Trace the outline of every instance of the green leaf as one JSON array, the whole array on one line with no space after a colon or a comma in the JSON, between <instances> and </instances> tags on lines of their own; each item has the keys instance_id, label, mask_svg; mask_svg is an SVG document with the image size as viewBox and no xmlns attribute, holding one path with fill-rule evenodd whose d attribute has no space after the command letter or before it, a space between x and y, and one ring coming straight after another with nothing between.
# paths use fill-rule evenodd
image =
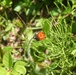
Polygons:
<instances>
[{"instance_id":1,"label":"green leaf","mask_svg":"<svg viewBox=\"0 0 76 75\"><path fill-rule=\"evenodd\" d=\"M76 50L74 50L70 53L75 57L76 57Z\"/></svg>"},{"instance_id":2,"label":"green leaf","mask_svg":"<svg viewBox=\"0 0 76 75\"><path fill-rule=\"evenodd\" d=\"M44 19L40 18L42 19L35 20L37 21L36 26L37 27L41 27Z\"/></svg>"},{"instance_id":3,"label":"green leaf","mask_svg":"<svg viewBox=\"0 0 76 75\"><path fill-rule=\"evenodd\" d=\"M12 0L3 0L2 3L4 6L9 7L12 5Z\"/></svg>"},{"instance_id":4,"label":"green leaf","mask_svg":"<svg viewBox=\"0 0 76 75\"><path fill-rule=\"evenodd\" d=\"M25 4L21 2L19 2L18 4L17 2L16 8L15 6L14 11L19 12L20 12L22 8Z\"/></svg>"},{"instance_id":5,"label":"green leaf","mask_svg":"<svg viewBox=\"0 0 76 75\"><path fill-rule=\"evenodd\" d=\"M9 36L9 34L5 34L4 36L3 34L3 40L7 40Z\"/></svg>"},{"instance_id":6,"label":"green leaf","mask_svg":"<svg viewBox=\"0 0 76 75\"><path fill-rule=\"evenodd\" d=\"M8 25L5 30L7 32L11 30L13 26L13 24L12 23L8 23Z\"/></svg>"},{"instance_id":7,"label":"green leaf","mask_svg":"<svg viewBox=\"0 0 76 75\"><path fill-rule=\"evenodd\" d=\"M21 75L21 74L14 70L10 73L13 75Z\"/></svg>"},{"instance_id":8,"label":"green leaf","mask_svg":"<svg viewBox=\"0 0 76 75\"><path fill-rule=\"evenodd\" d=\"M72 8L71 7L67 7L65 11L64 10L63 14L70 14L72 12Z\"/></svg>"},{"instance_id":9,"label":"green leaf","mask_svg":"<svg viewBox=\"0 0 76 75\"><path fill-rule=\"evenodd\" d=\"M16 21L16 26L20 27L21 29L23 26L22 22L18 19L14 19L13 22Z\"/></svg>"},{"instance_id":10,"label":"green leaf","mask_svg":"<svg viewBox=\"0 0 76 75\"><path fill-rule=\"evenodd\" d=\"M10 52L14 49L10 46L7 46L3 48L3 52L6 53L6 52Z\"/></svg>"},{"instance_id":11,"label":"green leaf","mask_svg":"<svg viewBox=\"0 0 76 75\"><path fill-rule=\"evenodd\" d=\"M15 65L14 68L15 70L21 74L25 75L26 73L26 68L23 66L19 65Z\"/></svg>"},{"instance_id":12,"label":"green leaf","mask_svg":"<svg viewBox=\"0 0 76 75\"><path fill-rule=\"evenodd\" d=\"M30 27L29 29L27 28L25 32L25 33L27 37L27 41L30 41L33 36L33 32Z\"/></svg>"},{"instance_id":13,"label":"green leaf","mask_svg":"<svg viewBox=\"0 0 76 75\"><path fill-rule=\"evenodd\" d=\"M21 6L19 5L15 7L14 10L14 11L19 12L20 12L21 8Z\"/></svg>"},{"instance_id":14,"label":"green leaf","mask_svg":"<svg viewBox=\"0 0 76 75\"><path fill-rule=\"evenodd\" d=\"M6 75L7 72L6 69L0 66L0 75Z\"/></svg>"},{"instance_id":15,"label":"green leaf","mask_svg":"<svg viewBox=\"0 0 76 75\"><path fill-rule=\"evenodd\" d=\"M71 0L71 1L74 5L76 2L76 0Z\"/></svg>"},{"instance_id":16,"label":"green leaf","mask_svg":"<svg viewBox=\"0 0 76 75\"><path fill-rule=\"evenodd\" d=\"M47 36L48 34L49 36L50 28L50 22L47 18L45 21L44 19L43 26L43 30Z\"/></svg>"},{"instance_id":17,"label":"green leaf","mask_svg":"<svg viewBox=\"0 0 76 75\"><path fill-rule=\"evenodd\" d=\"M51 64L51 68L52 70L56 68L56 67L59 65L55 62Z\"/></svg>"},{"instance_id":18,"label":"green leaf","mask_svg":"<svg viewBox=\"0 0 76 75\"><path fill-rule=\"evenodd\" d=\"M72 7L72 9L76 8L76 4L75 3Z\"/></svg>"},{"instance_id":19,"label":"green leaf","mask_svg":"<svg viewBox=\"0 0 76 75\"><path fill-rule=\"evenodd\" d=\"M58 8L54 8L51 12L50 10L50 14L53 16L58 16L61 12Z\"/></svg>"},{"instance_id":20,"label":"green leaf","mask_svg":"<svg viewBox=\"0 0 76 75\"><path fill-rule=\"evenodd\" d=\"M14 69L18 72L22 74L26 74L26 68L23 66L26 66L26 63L23 61L17 61L14 66Z\"/></svg>"},{"instance_id":21,"label":"green leaf","mask_svg":"<svg viewBox=\"0 0 76 75\"><path fill-rule=\"evenodd\" d=\"M75 18L76 17L76 10L72 12L72 14Z\"/></svg>"},{"instance_id":22,"label":"green leaf","mask_svg":"<svg viewBox=\"0 0 76 75\"><path fill-rule=\"evenodd\" d=\"M4 66L8 69L12 68L13 62L13 60L11 56L10 52L6 52L3 57L3 62Z\"/></svg>"},{"instance_id":23,"label":"green leaf","mask_svg":"<svg viewBox=\"0 0 76 75\"><path fill-rule=\"evenodd\" d=\"M11 73L12 72L7 72L7 74L5 75L10 75Z\"/></svg>"},{"instance_id":24,"label":"green leaf","mask_svg":"<svg viewBox=\"0 0 76 75\"><path fill-rule=\"evenodd\" d=\"M27 64L23 61L18 61L15 63L15 67L17 65L26 66Z\"/></svg>"}]
</instances>

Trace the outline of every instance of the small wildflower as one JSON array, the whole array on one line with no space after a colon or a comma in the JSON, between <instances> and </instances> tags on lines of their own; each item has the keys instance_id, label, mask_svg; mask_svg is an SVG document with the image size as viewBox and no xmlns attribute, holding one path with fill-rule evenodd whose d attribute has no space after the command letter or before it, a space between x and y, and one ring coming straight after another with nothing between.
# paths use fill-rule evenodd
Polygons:
<instances>
[{"instance_id":1,"label":"small wildflower","mask_svg":"<svg viewBox=\"0 0 76 75\"><path fill-rule=\"evenodd\" d=\"M46 37L45 36L44 32L38 32L37 36L38 40L42 40Z\"/></svg>"}]
</instances>

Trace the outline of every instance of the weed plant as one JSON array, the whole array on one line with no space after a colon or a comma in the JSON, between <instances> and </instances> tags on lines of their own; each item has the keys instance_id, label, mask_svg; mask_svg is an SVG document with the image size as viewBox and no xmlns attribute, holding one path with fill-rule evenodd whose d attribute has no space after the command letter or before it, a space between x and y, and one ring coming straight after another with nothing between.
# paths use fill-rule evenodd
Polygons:
<instances>
[{"instance_id":1,"label":"weed plant","mask_svg":"<svg viewBox=\"0 0 76 75\"><path fill-rule=\"evenodd\" d=\"M21 0L0 0L0 74L3 75L76 75L76 20L76 1L74 0Z\"/></svg>"}]
</instances>

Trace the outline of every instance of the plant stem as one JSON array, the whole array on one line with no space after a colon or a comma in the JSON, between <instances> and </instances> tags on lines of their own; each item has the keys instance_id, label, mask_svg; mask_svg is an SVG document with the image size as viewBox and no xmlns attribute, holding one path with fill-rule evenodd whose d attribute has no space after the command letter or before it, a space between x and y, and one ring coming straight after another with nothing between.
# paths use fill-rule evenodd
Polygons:
<instances>
[{"instance_id":1,"label":"plant stem","mask_svg":"<svg viewBox=\"0 0 76 75\"><path fill-rule=\"evenodd\" d=\"M28 58L31 59L29 60L33 62L33 59L31 53L31 49L30 51L31 44L33 40L33 38L31 38L31 41L30 39L29 44L27 48L27 52Z\"/></svg>"}]
</instances>

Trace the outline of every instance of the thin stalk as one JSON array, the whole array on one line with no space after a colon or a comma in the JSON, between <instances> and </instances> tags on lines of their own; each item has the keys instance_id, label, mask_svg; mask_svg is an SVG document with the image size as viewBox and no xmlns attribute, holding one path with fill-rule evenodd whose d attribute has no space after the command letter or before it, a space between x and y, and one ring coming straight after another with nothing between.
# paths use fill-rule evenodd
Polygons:
<instances>
[{"instance_id":1,"label":"thin stalk","mask_svg":"<svg viewBox=\"0 0 76 75\"><path fill-rule=\"evenodd\" d=\"M4 13L6 18L7 24L8 22L8 17L6 11Z\"/></svg>"},{"instance_id":2,"label":"thin stalk","mask_svg":"<svg viewBox=\"0 0 76 75\"><path fill-rule=\"evenodd\" d=\"M31 48L31 43L33 42L33 38L30 39L32 40L30 40L27 48L27 53L29 59L31 59L29 60L33 62L33 59L31 53L30 46Z\"/></svg>"}]
</instances>

